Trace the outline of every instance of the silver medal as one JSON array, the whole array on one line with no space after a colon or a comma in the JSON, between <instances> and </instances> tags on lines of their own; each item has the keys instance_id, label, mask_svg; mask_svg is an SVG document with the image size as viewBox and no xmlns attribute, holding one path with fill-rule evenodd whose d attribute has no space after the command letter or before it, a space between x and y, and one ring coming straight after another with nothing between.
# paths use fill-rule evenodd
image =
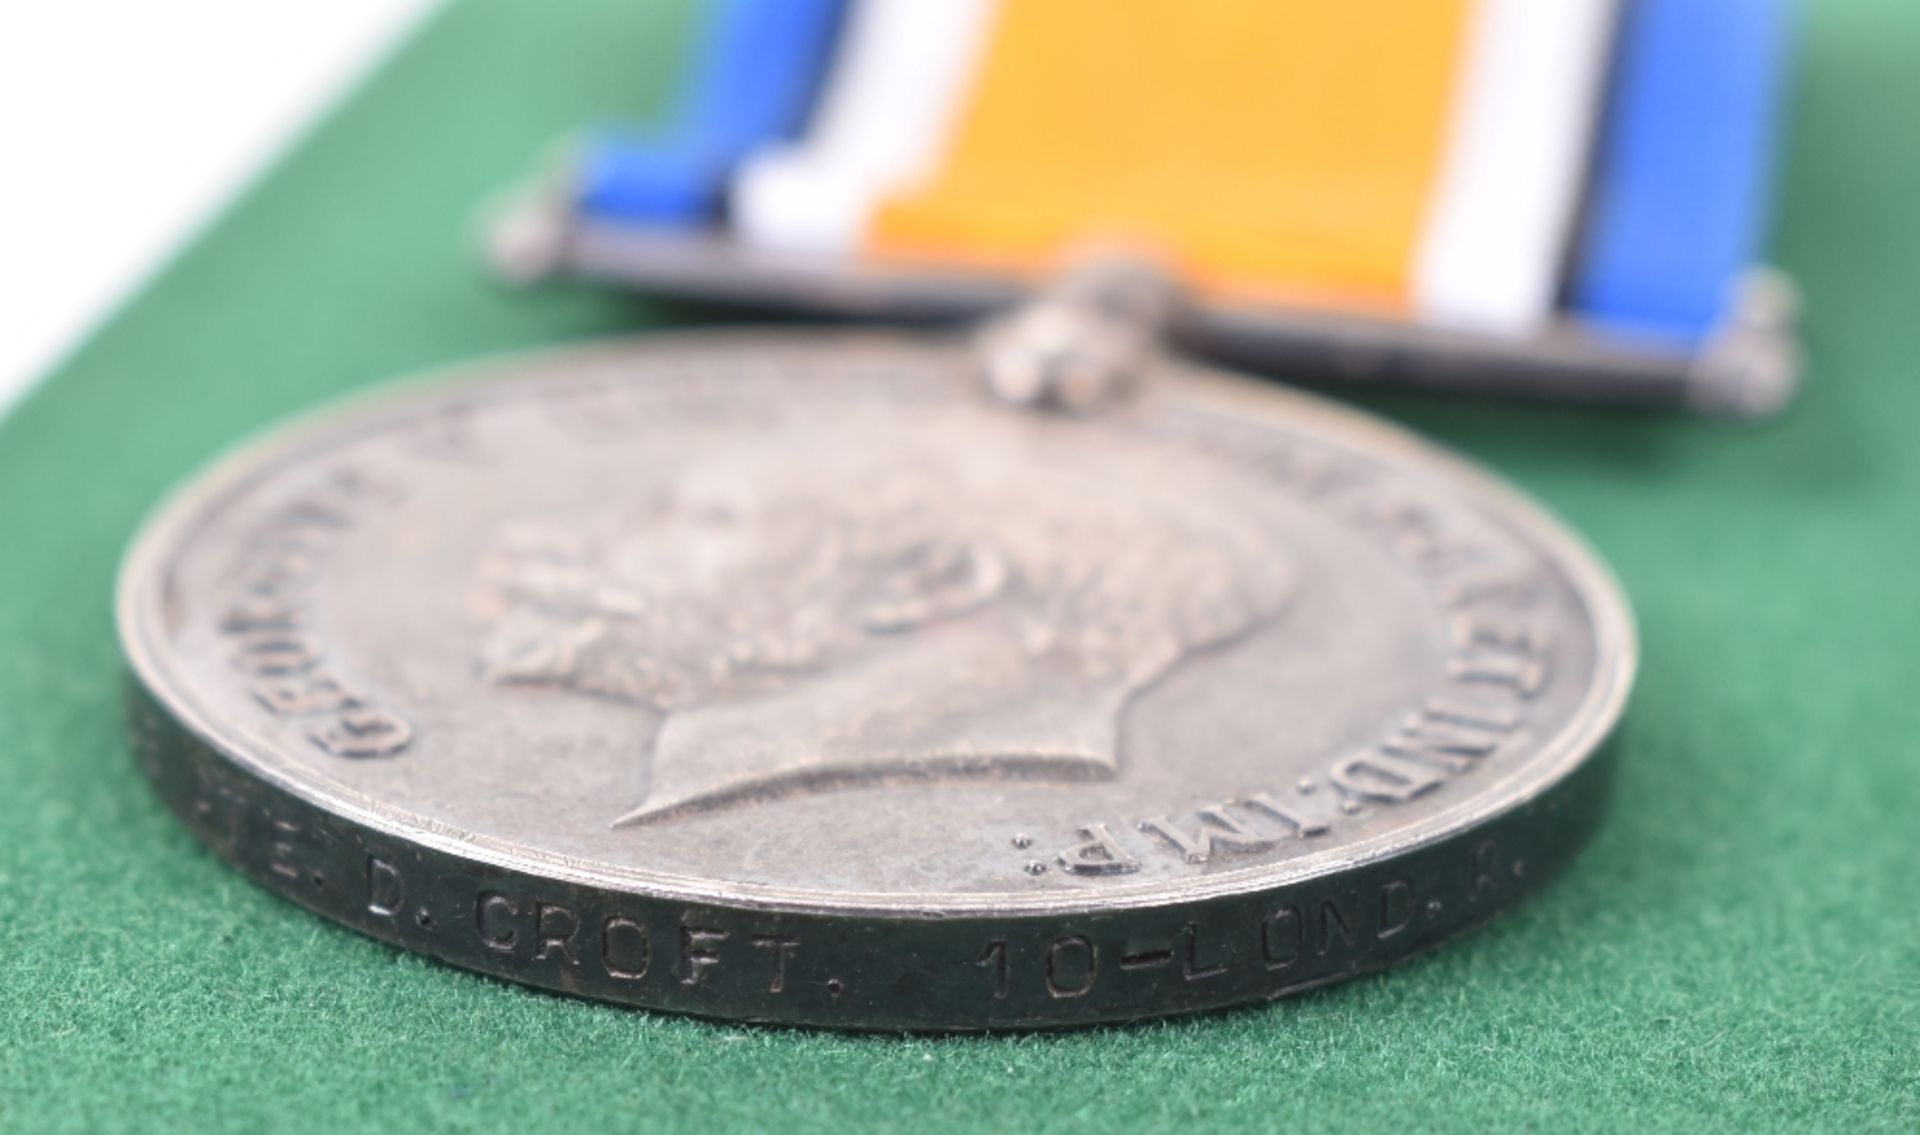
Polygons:
<instances>
[{"instance_id":1,"label":"silver medal","mask_svg":"<svg viewBox=\"0 0 1920 1135\"><path fill-rule=\"evenodd\" d=\"M513 980L612 1001L715 1016L860 1028L976 1029L1129 1019L1272 997L1386 966L1481 922L1556 872L1592 832L1605 800L1605 740L1622 712L1635 661L1630 615L1603 568L1558 524L1480 471L1353 410L1156 355L1121 319L1066 302L1035 308L986 339L853 333L650 336L485 365L324 414L243 449L176 495L141 534L124 567L119 608L144 763L170 805L219 853L298 903L387 941Z\"/></svg>"}]
</instances>

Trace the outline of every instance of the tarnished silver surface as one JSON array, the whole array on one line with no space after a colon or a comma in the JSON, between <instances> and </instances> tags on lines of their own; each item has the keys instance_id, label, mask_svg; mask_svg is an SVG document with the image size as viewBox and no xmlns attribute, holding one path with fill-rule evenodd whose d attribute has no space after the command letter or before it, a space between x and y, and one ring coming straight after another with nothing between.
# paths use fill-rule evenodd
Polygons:
<instances>
[{"instance_id":1,"label":"tarnished silver surface","mask_svg":"<svg viewBox=\"0 0 1920 1135\"><path fill-rule=\"evenodd\" d=\"M118 618L135 679L135 728L150 775L195 831L257 878L331 917L462 965L574 993L711 1015L856 1027L971 1028L1132 1018L1276 995L1385 965L1479 922L1554 872L1598 822L1606 770L1595 754L1620 714L1635 663L1630 616L1602 569L1556 524L1486 476L1392 428L1322 401L1147 355L1138 384L1094 413L1040 414L983 395L977 357L956 337L734 334L649 337L495 363L337 410L244 449L182 491L149 524L124 565Z\"/></svg>"}]
</instances>

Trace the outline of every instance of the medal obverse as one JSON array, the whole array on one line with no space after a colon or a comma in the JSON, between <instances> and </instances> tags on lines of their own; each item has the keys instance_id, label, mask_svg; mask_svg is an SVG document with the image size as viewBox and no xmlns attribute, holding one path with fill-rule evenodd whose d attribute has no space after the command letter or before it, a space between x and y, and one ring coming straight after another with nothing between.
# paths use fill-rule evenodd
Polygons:
<instances>
[{"instance_id":1,"label":"medal obverse","mask_svg":"<svg viewBox=\"0 0 1920 1135\"><path fill-rule=\"evenodd\" d=\"M1556 873L1595 828L1605 803L1606 739L1622 710L1635 664L1630 614L1604 570L1557 524L1485 475L1389 426L1320 400L1153 356L1129 395L1081 413L1022 411L981 395L978 357L959 339L852 333L759 335L651 336L492 364L319 416L231 455L164 506L128 553L118 602L144 765L171 807L215 850L261 882L337 922L468 968L582 996L709 1016L858 1028L981 1029L1125 1020L1278 996L1387 966L1483 921Z\"/></svg>"}]
</instances>

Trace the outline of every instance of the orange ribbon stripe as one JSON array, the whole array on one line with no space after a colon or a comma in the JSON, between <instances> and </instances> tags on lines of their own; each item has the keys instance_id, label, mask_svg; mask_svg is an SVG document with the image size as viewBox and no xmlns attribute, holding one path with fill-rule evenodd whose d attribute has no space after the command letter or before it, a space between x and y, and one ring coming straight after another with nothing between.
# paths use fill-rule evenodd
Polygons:
<instances>
[{"instance_id":1,"label":"orange ribbon stripe","mask_svg":"<svg viewBox=\"0 0 1920 1135\"><path fill-rule=\"evenodd\" d=\"M1307 299L1405 306L1423 218L1439 168L1470 0L1006 0L969 104L940 171L931 182L884 204L869 233L868 248L877 253L1045 270L1084 244L1124 242L1144 246L1200 284Z\"/></svg>"}]
</instances>

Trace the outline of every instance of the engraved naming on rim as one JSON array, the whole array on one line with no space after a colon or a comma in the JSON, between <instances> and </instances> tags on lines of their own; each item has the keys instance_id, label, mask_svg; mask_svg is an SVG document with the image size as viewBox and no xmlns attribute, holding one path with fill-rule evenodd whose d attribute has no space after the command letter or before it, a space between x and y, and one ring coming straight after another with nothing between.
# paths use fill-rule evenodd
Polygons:
<instances>
[{"instance_id":1,"label":"engraved naming on rim","mask_svg":"<svg viewBox=\"0 0 1920 1135\"><path fill-rule=\"evenodd\" d=\"M1155 358L1135 391L1091 412L1035 412L983 398L967 345L938 337L674 337L541 355L349 407L243 450L162 509L129 556L121 584L121 631L147 706L135 718L151 774L208 841L306 903L385 937L491 971L626 1000L773 1019L835 1020L878 994L815 917L946 919L949 957L897 963L1023 1020L1098 1019L1143 1010L1139 982L1166 981L1220 1002L1371 967L1481 918L1559 860L1533 843L1585 838L1589 787L1562 821L1527 810L1581 768L1617 718L1632 670L1632 628L1609 580L1569 537L1505 488L1404 435L1328 403ZM1341 880L1342 873L1418 852L1431 867ZM1500 843L1448 841L1517 818ZM1139 912L1142 926L1078 920L1105 909ZM776 1007L687 1001L778 997Z\"/></svg>"}]
</instances>

